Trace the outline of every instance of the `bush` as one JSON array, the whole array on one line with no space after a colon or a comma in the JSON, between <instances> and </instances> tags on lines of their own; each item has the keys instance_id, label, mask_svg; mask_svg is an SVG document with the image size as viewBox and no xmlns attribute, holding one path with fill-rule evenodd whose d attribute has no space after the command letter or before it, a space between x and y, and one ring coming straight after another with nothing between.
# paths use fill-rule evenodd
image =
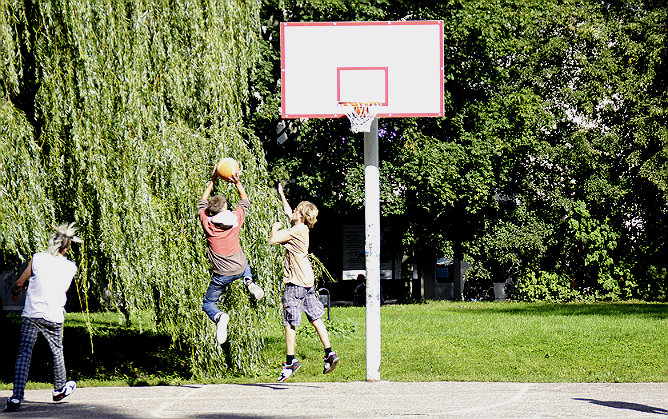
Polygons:
<instances>
[{"instance_id":1,"label":"bush","mask_svg":"<svg viewBox=\"0 0 668 419\"><path fill-rule=\"evenodd\" d=\"M531 302L543 301L550 302L563 302L575 300L581 297L580 293L572 288L570 281L565 277L558 274L542 271L537 272L530 272L523 274L518 278L515 290L516 294L512 298L524 301Z\"/></svg>"}]
</instances>

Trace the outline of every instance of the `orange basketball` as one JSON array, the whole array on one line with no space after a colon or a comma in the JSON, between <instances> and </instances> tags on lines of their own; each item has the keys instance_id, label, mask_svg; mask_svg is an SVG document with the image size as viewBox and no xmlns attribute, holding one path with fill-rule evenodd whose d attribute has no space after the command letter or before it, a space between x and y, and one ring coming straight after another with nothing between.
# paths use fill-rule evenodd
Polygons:
<instances>
[{"instance_id":1,"label":"orange basketball","mask_svg":"<svg viewBox=\"0 0 668 419\"><path fill-rule=\"evenodd\" d=\"M229 157L225 157L220 160L217 166L217 170L220 177L227 179L232 177L234 175L239 172L239 166L238 162L234 159Z\"/></svg>"}]
</instances>

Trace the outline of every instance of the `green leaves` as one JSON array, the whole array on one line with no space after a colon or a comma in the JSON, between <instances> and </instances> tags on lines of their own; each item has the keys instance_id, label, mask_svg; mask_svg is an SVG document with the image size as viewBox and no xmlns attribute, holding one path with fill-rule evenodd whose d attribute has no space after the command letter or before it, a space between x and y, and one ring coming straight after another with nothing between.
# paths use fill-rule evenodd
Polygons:
<instances>
[{"instance_id":1,"label":"green leaves","mask_svg":"<svg viewBox=\"0 0 668 419\"><path fill-rule=\"evenodd\" d=\"M19 6L11 22L0 21L0 34L20 30L13 39L34 39L34 44L23 47L31 56L12 61L16 66L23 61L34 61L40 90L31 99L37 112L37 122L29 121L8 102L3 101L1 149L2 209L0 216L3 252L25 258L46 240L49 225L60 220L77 220L85 243L74 252L80 270L77 279L83 309L109 308L122 310L127 316L148 310L160 330L171 335L173 343L187 349L193 373L212 376L256 369L259 363L256 355L263 346L262 328L278 299L280 254L266 243L267 230L278 214L276 198L269 188L264 154L254 135L243 127L250 72L257 60L258 2L212 1L203 2L54 0L33 4L31 26L20 26L23 11ZM215 345L214 327L201 310L201 300L210 278L204 238L194 208L215 163L223 156L232 156L242 164L244 184L253 204L242 234L242 243L258 283L267 290L266 304L252 305L243 291L235 288L224 304L233 317L230 329L230 344L223 351ZM229 195L233 204L238 198L234 189L222 181L216 190ZM3 86L15 86L16 76L1 74ZM2 52L5 58L20 49L10 44ZM8 2L1 2L3 19Z\"/></svg>"},{"instance_id":2,"label":"green leaves","mask_svg":"<svg viewBox=\"0 0 668 419\"><path fill-rule=\"evenodd\" d=\"M513 277L568 278L563 284L573 299L587 287L596 298L624 298L655 293L649 290L668 289L668 284L655 285L657 267L665 267L665 244L668 232L664 219L668 216L668 153L666 85L663 75L667 72L666 9L639 2L625 3L534 1L487 2L463 0L444 2L383 2L380 13L361 9L352 16L346 2L322 3L312 12L310 2L266 2L273 15L275 7L291 20L321 20L442 19L444 23L444 83L445 117L379 120L381 187L384 222L403 235L403 256L432 258L457 253L475 265L468 278L469 284ZM341 121L313 120L293 124L289 141L278 148L268 134L264 146L272 152L272 168L295 179L291 187L342 216L356 216L363 203L362 139L351 136ZM580 216L578 229L568 225L573 208L581 204L588 210ZM574 252L572 243L585 241L589 255Z\"/></svg>"},{"instance_id":3,"label":"green leaves","mask_svg":"<svg viewBox=\"0 0 668 419\"><path fill-rule=\"evenodd\" d=\"M17 261L27 261L35 251L45 251L46 241L51 230L55 207L48 197L47 190L48 182L40 159L39 148L34 139L33 127L19 111L9 102L0 99L0 227L0 253L3 259L3 265L18 269Z\"/></svg>"},{"instance_id":4,"label":"green leaves","mask_svg":"<svg viewBox=\"0 0 668 419\"><path fill-rule=\"evenodd\" d=\"M24 4L22 1L12 0L0 0L0 64L0 97L5 98L19 94L21 80L24 75L24 67L21 55L21 47L27 50L31 49L29 38L26 33L22 30L27 23Z\"/></svg>"}]
</instances>

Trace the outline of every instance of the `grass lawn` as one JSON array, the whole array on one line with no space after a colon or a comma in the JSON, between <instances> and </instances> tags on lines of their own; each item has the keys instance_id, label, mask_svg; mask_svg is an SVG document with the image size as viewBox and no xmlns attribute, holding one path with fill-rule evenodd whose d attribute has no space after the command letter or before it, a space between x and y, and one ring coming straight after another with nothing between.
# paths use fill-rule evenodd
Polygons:
<instances>
[{"instance_id":1,"label":"grass lawn","mask_svg":"<svg viewBox=\"0 0 668 419\"><path fill-rule=\"evenodd\" d=\"M632 303L558 304L480 302L429 302L424 304L382 306L381 312L382 332L382 354L381 379L395 381L506 381L531 382L668 382L668 304ZM186 355L170 347L170 338L149 331L146 322L134 322L131 328L124 327L116 313L92 313L95 332L93 354L90 339L81 313L69 313L65 325L65 354L69 377L76 380L83 386L180 384L196 382L274 382L284 359L284 336L279 318L267 327L265 356L267 363L255 375L213 380L195 380L189 375ZM340 365L332 374L322 375L322 348L312 328L305 319L298 330L296 355L303 365L290 381L357 381L366 379L365 354L365 310L361 307L333 307L328 326L333 347L341 357ZM19 332L19 317L11 315L4 319L3 329L9 338L1 348L0 389L10 389ZM51 379L50 351L41 337L35 347L28 388L47 388Z\"/></svg>"}]
</instances>

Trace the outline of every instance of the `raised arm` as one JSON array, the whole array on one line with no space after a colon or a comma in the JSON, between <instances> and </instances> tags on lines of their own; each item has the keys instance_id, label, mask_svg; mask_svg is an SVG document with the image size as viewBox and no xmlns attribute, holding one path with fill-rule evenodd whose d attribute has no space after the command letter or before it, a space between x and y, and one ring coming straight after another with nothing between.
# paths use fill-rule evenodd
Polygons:
<instances>
[{"instance_id":1,"label":"raised arm","mask_svg":"<svg viewBox=\"0 0 668 419\"><path fill-rule=\"evenodd\" d=\"M228 182L233 183L234 183L238 191L241 200L242 199L248 200L248 196L240 180L240 176L238 171L232 177L228 179Z\"/></svg>"},{"instance_id":2,"label":"raised arm","mask_svg":"<svg viewBox=\"0 0 668 419\"><path fill-rule=\"evenodd\" d=\"M293 212L290 206L285 197L282 184L279 180L277 187L279 196L280 196L282 202L285 215L291 220Z\"/></svg>"},{"instance_id":3,"label":"raised arm","mask_svg":"<svg viewBox=\"0 0 668 419\"><path fill-rule=\"evenodd\" d=\"M217 164L213 167L213 172L212 172L210 181L208 182L202 195L201 200L208 200L209 197L214 187L216 180L218 179Z\"/></svg>"}]
</instances>

